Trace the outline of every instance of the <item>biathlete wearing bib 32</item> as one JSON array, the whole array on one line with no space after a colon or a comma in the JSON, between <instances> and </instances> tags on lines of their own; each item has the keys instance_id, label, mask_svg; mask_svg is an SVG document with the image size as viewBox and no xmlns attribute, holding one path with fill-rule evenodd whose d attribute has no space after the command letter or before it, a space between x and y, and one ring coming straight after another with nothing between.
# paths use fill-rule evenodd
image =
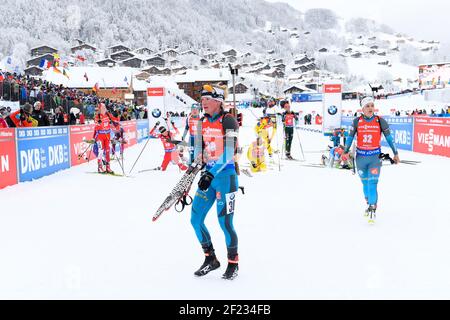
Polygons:
<instances>
[{"instance_id":1,"label":"biathlete wearing bib 32","mask_svg":"<svg viewBox=\"0 0 450 320\"><path fill-rule=\"evenodd\" d=\"M356 156L356 164L360 178L363 184L363 189L366 200L368 204L376 209L378 198L377 186L380 175L382 163L379 157L381 150L381 134L384 134L386 139L394 154L398 157L398 151L396 147L387 122L382 118L373 114L373 111L371 116L362 115L354 119L351 131L347 140L344 153L348 154L356 134L357 135ZM373 98L365 98L362 103L363 108L370 104L373 109Z\"/></svg>"}]
</instances>

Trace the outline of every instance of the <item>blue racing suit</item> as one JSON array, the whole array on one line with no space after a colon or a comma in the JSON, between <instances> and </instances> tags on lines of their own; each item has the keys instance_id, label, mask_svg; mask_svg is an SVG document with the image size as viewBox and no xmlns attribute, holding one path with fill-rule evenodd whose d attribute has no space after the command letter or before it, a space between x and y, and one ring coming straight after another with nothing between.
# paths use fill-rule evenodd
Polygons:
<instances>
[{"instance_id":1,"label":"blue racing suit","mask_svg":"<svg viewBox=\"0 0 450 320\"><path fill-rule=\"evenodd\" d=\"M354 119L351 131L346 142L344 153L348 153L355 137L358 132L366 129L368 123L373 128L379 128L374 132L369 135L368 141L377 141L373 148L368 149L363 146L365 138L358 139L356 154L356 166L363 185L363 190L366 200L369 205L376 205L378 201L378 196L377 187L381 170L382 162L379 156L381 152L381 147L379 143L381 140L381 134L383 133L394 154L398 156L398 151L396 147L387 122L382 118L375 116L368 118L361 116ZM364 133L360 133L362 137Z\"/></svg>"},{"instance_id":2,"label":"blue racing suit","mask_svg":"<svg viewBox=\"0 0 450 320\"><path fill-rule=\"evenodd\" d=\"M238 187L238 180L234 163L234 156L237 143L238 124L235 118L227 115L222 112L213 116L206 115L197 128L198 136L202 141L195 143L195 158L201 152L213 155L214 160L207 160L206 165L206 170L214 176L210 186L206 191L198 189L196 193L193 201L191 217L191 223L195 231L197 237L205 253L212 249L212 242L209 232L204 223L207 214L215 201L219 223L225 235L226 244L228 253L228 258L233 259L237 256L238 246L238 238L233 225L233 219L235 211L235 199L237 195ZM216 132L214 137L210 136L211 132Z\"/></svg>"}]
</instances>

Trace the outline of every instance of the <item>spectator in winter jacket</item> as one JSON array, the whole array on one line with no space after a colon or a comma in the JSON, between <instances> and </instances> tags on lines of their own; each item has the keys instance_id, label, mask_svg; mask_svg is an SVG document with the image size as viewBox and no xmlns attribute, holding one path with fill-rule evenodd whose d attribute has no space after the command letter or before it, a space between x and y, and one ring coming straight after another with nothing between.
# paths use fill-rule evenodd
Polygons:
<instances>
[{"instance_id":1,"label":"spectator in winter jacket","mask_svg":"<svg viewBox=\"0 0 450 320\"><path fill-rule=\"evenodd\" d=\"M83 113L81 112L80 111L79 118L79 123L80 125L84 125L85 123L85 117Z\"/></svg>"},{"instance_id":2,"label":"spectator in winter jacket","mask_svg":"<svg viewBox=\"0 0 450 320\"><path fill-rule=\"evenodd\" d=\"M5 119L9 127L30 127L37 126L37 121L32 118L31 115L33 108L30 104L27 103L19 110L11 114Z\"/></svg>"},{"instance_id":3,"label":"spectator in winter jacket","mask_svg":"<svg viewBox=\"0 0 450 320\"><path fill-rule=\"evenodd\" d=\"M76 121L77 121L75 114L72 112L70 114L70 125L76 125Z\"/></svg>"},{"instance_id":4,"label":"spectator in winter jacket","mask_svg":"<svg viewBox=\"0 0 450 320\"><path fill-rule=\"evenodd\" d=\"M6 108L4 107L0 107L0 129L3 128L8 128L8 126L4 118L6 115Z\"/></svg>"},{"instance_id":5,"label":"spectator in winter jacket","mask_svg":"<svg viewBox=\"0 0 450 320\"><path fill-rule=\"evenodd\" d=\"M42 109L42 107L41 102L38 101L34 103L34 109L32 115L32 117L38 121L38 125L39 127L46 126L50 126L50 123L47 115Z\"/></svg>"},{"instance_id":6,"label":"spectator in winter jacket","mask_svg":"<svg viewBox=\"0 0 450 320\"><path fill-rule=\"evenodd\" d=\"M64 113L63 112L62 107L57 107L55 110L55 112L54 125L57 126L65 125L64 117Z\"/></svg>"}]
</instances>

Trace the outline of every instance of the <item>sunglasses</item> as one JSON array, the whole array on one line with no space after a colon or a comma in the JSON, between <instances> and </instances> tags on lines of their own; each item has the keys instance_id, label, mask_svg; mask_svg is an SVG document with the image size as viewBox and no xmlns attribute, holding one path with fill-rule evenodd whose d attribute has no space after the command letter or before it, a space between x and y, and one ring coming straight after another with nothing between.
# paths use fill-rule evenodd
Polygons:
<instances>
[{"instance_id":1,"label":"sunglasses","mask_svg":"<svg viewBox=\"0 0 450 320\"><path fill-rule=\"evenodd\" d=\"M202 98L204 96L209 96L213 98L220 98L224 99L224 94L216 91L220 89L217 89L215 88L210 85L204 85L201 94Z\"/></svg>"}]
</instances>

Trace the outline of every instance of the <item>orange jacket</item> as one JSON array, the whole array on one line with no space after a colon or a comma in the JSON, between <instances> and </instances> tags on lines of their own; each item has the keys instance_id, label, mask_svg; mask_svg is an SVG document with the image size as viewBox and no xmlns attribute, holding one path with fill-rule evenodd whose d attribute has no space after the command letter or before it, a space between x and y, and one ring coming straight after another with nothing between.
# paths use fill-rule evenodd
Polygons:
<instances>
[{"instance_id":1,"label":"orange jacket","mask_svg":"<svg viewBox=\"0 0 450 320\"><path fill-rule=\"evenodd\" d=\"M21 110L19 110L11 114L6 118L9 118L11 120L15 127L33 127L33 123L30 116L26 117L26 119L22 121L20 118L21 116Z\"/></svg>"}]
</instances>

